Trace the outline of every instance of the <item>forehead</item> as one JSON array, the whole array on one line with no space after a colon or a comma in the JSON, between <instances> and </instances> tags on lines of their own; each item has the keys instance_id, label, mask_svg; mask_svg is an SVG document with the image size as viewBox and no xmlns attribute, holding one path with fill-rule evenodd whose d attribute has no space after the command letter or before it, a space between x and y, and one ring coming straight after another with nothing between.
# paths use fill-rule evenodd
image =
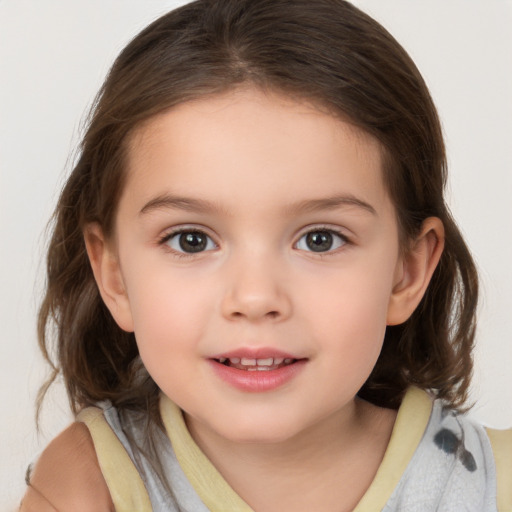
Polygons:
<instances>
[{"instance_id":1,"label":"forehead","mask_svg":"<svg viewBox=\"0 0 512 512\"><path fill-rule=\"evenodd\" d=\"M356 193L366 196L363 200L378 202L385 199L382 171L382 153L380 145L374 138L347 122L325 112L305 101L298 101L280 94L246 88L181 104L151 119L137 129L129 140L127 168L127 193L154 195L160 193L189 194L191 190L200 195L215 196L219 201L232 202L236 196L244 196L247 203L257 203L264 195L266 200L287 198L294 200L306 199L305 195L322 197L339 193Z\"/></svg>"}]
</instances>

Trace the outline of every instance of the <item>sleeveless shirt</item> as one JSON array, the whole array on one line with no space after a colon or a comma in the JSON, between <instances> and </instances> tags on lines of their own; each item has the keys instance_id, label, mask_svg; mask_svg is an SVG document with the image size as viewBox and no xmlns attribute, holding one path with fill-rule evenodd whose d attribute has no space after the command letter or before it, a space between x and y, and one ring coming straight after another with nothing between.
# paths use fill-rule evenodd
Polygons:
<instances>
[{"instance_id":1,"label":"sleeveless shirt","mask_svg":"<svg viewBox=\"0 0 512 512\"><path fill-rule=\"evenodd\" d=\"M483 428L464 415L460 415L451 410L440 400L432 401L427 393L416 388L409 388L400 407L389 444L375 478L353 512L462 512L512 512L512 430L498 431ZM192 439L185 424L181 410L163 394L160 401L160 410L166 432L157 431L155 442L165 482L158 475L154 463L139 447L143 445L145 421L140 416L129 411L120 412L110 404L102 404L102 408L88 408L81 412L78 419L87 425L91 433L102 472L109 488L117 512L254 512L228 484Z\"/></svg>"}]
</instances>

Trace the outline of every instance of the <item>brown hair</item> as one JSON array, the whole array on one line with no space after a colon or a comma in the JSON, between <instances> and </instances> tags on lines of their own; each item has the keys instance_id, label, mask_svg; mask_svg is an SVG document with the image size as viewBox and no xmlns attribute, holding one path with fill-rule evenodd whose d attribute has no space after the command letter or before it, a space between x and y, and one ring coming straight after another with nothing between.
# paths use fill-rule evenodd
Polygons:
<instances>
[{"instance_id":1,"label":"brown hair","mask_svg":"<svg viewBox=\"0 0 512 512\"><path fill-rule=\"evenodd\" d=\"M445 228L447 245L421 304L406 323L387 328L382 354L359 395L381 406L397 407L406 388L412 384L434 391L455 407L461 407L466 399L471 373L478 277L471 257L442 197L446 179L445 151L438 115L423 79L407 53L382 26L344 0L198 0L162 16L143 31L118 56L96 100L83 141L80 156L62 192L55 212L53 236L48 250L46 294L40 310L38 330L41 347L49 362L54 349L53 377L62 372L73 411L100 400L110 400L119 408L133 408L154 414L159 390L140 362L134 334L121 331L101 300L85 250L83 230L88 223L99 222L107 237L112 235L117 204L123 188L125 155L129 135L145 120L179 103L249 84L311 101L332 113L347 119L380 141L385 157L384 177L396 210L403 241L411 240L418 232L424 219L432 215L441 218Z\"/></svg>"}]
</instances>

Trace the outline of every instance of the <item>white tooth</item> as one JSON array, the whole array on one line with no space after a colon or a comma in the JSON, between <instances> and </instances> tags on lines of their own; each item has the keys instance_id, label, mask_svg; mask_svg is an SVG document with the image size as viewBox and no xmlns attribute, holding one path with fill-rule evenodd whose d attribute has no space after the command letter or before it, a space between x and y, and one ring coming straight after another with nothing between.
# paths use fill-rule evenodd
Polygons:
<instances>
[{"instance_id":1,"label":"white tooth","mask_svg":"<svg viewBox=\"0 0 512 512\"><path fill-rule=\"evenodd\" d=\"M228 358L221 357L220 359L219 357L219 362L221 363L225 363L227 359Z\"/></svg>"},{"instance_id":2,"label":"white tooth","mask_svg":"<svg viewBox=\"0 0 512 512\"><path fill-rule=\"evenodd\" d=\"M241 360L241 364L245 366L252 366L256 365L256 359L242 358Z\"/></svg>"},{"instance_id":3,"label":"white tooth","mask_svg":"<svg viewBox=\"0 0 512 512\"><path fill-rule=\"evenodd\" d=\"M272 366L273 362L273 358L269 358L265 359L257 359L257 361L256 361L258 366Z\"/></svg>"},{"instance_id":4,"label":"white tooth","mask_svg":"<svg viewBox=\"0 0 512 512\"><path fill-rule=\"evenodd\" d=\"M285 358L284 361L285 364L291 364L293 360L294 359L289 358Z\"/></svg>"},{"instance_id":5,"label":"white tooth","mask_svg":"<svg viewBox=\"0 0 512 512\"><path fill-rule=\"evenodd\" d=\"M237 357L233 358L230 358L230 363L233 364L239 364L240 362L240 358L236 358Z\"/></svg>"},{"instance_id":6,"label":"white tooth","mask_svg":"<svg viewBox=\"0 0 512 512\"><path fill-rule=\"evenodd\" d=\"M270 367L268 366L258 366L256 369L259 371L270 371Z\"/></svg>"},{"instance_id":7,"label":"white tooth","mask_svg":"<svg viewBox=\"0 0 512 512\"><path fill-rule=\"evenodd\" d=\"M284 360L284 358L274 358L274 364L277 365L282 364Z\"/></svg>"}]
</instances>

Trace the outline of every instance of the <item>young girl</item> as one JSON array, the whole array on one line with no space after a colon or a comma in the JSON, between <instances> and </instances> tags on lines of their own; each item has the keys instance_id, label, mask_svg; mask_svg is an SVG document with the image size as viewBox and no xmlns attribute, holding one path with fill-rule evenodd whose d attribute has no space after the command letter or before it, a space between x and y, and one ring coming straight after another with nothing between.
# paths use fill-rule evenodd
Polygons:
<instances>
[{"instance_id":1,"label":"young girl","mask_svg":"<svg viewBox=\"0 0 512 512\"><path fill-rule=\"evenodd\" d=\"M379 24L343 0L197 0L160 18L133 40L117 59L98 97L81 149L81 156L60 197L48 257L48 287L39 318L40 344L47 358L56 350L55 375L62 373L77 420L49 445L27 478L29 484L21 511L119 511L481 511L512 510L512 432L487 431L463 416L470 381L478 280L472 259L442 197L447 167L439 120L423 79L406 53Z\"/></svg>"}]
</instances>

